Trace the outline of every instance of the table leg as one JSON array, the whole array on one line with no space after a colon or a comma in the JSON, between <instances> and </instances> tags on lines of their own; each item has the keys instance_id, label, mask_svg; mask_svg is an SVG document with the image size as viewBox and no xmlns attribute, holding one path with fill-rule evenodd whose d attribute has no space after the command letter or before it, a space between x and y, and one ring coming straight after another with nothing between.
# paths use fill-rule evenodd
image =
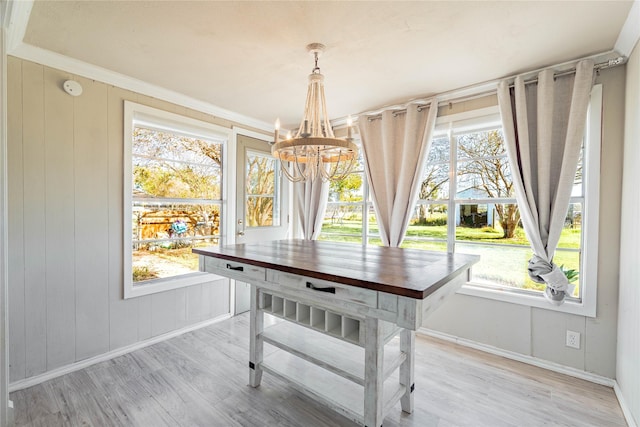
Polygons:
<instances>
[{"instance_id":1,"label":"table leg","mask_svg":"<svg viewBox=\"0 0 640 427\"><path fill-rule=\"evenodd\" d=\"M406 358L399 368L399 381L406 389L405 393L401 399L401 406L403 411L407 413L412 413L414 405L414 370L415 358L414 354L415 348L415 331L404 329L400 333L400 350L405 353Z\"/></svg>"},{"instance_id":2,"label":"table leg","mask_svg":"<svg viewBox=\"0 0 640 427\"><path fill-rule=\"evenodd\" d=\"M260 293L255 285L251 284L251 290L250 313L250 353L249 358L250 378L249 385L256 388L260 385L263 371L260 366L263 359L263 349L264 345L262 336L264 325L264 316L259 304Z\"/></svg>"},{"instance_id":3,"label":"table leg","mask_svg":"<svg viewBox=\"0 0 640 427\"><path fill-rule=\"evenodd\" d=\"M384 341L382 335L381 321L375 318L367 317L365 321L365 370L364 393L364 423L366 427L378 427L382 426L383 416L383 386L384 380L383 375Z\"/></svg>"}]
</instances>

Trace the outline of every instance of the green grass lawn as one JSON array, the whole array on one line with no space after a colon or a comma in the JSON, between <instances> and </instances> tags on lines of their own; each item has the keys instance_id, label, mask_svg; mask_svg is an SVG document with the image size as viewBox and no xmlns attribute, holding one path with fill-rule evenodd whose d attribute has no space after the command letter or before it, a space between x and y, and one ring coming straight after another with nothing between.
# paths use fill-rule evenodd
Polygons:
<instances>
[{"instance_id":1,"label":"green grass lawn","mask_svg":"<svg viewBox=\"0 0 640 427\"><path fill-rule=\"evenodd\" d=\"M479 282L512 286L525 289L543 290L545 286L531 280L527 273L527 265L532 253L523 229L518 228L513 238L503 238L502 228L485 227L481 228L456 227L456 252L481 255L481 261L473 267L473 279ZM409 225L402 247L441 251L446 251L447 226ZM361 243L362 222L357 220L345 220L340 224L325 222L322 229L321 240ZM567 268L579 270L579 252L559 250L555 253L554 262ZM580 229L567 229L562 230L559 248L568 249L578 249L580 245ZM370 223L370 234L378 234L378 229L376 223ZM380 238L370 238L370 244L381 244ZM573 296L578 296L576 291ZM512 247L502 245L514 245Z\"/></svg>"}]
</instances>

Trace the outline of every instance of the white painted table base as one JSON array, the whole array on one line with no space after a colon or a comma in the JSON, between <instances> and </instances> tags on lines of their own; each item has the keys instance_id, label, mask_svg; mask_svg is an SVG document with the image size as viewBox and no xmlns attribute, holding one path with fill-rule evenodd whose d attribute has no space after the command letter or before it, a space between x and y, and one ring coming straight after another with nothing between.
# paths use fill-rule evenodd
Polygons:
<instances>
[{"instance_id":1,"label":"white painted table base","mask_svg":"<svg viewBox=\"0 0 640 427\"><path fill-rule=\"evenodd\" d=\"M377 427L382 425L386 411L383 393L384 385L384 376L383 367L385 339L381 325L383 321L374 317L367 316L364 321L365 327L365 358L363 362L365 367L364 394L364 425L368 427L373 426ZM260 297L259 286L251 285L249 384L253 387L260 387L263 371L261 364L263 360L264 342L262 334L264 330L264 312L260 307ZM415 332L407 329L400 329L400 350L407 356L399 368L399 382L404 388L404 392L401 398L401 406L403 411L407 413L413 413L414 367L414 356ZM291 294L290 298L295 299L295 295Z\"/></svg>"}]
</instances>

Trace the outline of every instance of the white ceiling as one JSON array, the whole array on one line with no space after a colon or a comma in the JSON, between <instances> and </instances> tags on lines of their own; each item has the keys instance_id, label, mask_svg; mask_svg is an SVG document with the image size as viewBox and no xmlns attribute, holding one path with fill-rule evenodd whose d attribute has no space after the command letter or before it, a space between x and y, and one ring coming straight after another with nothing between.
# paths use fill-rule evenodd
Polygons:
<instances>
[{"instance_id":1,"label":"white ceiling","mask_svg":"<svg viewBox=\"0 0 640 427\"><path fill-rule=\"evenodd\" d=\"M306 82L313 65L312 57L306 53L305 46L312 42L322 42L328 47L319 64L325 77L328 110L332 119L415 99L579 58L612 50L631 7L633 1L375 1L174 1L35 1L24 36L24 43L48 50L176 92L270 124L278 117L293 128L300 119L306 94Z\"/></svg>"}]
</instances>

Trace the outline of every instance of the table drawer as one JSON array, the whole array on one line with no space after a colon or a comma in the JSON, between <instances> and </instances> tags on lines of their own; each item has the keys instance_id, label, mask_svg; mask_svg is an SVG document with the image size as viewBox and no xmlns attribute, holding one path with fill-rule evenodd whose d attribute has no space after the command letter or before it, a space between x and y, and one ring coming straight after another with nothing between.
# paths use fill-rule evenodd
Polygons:
<instances>
[{"instance_id":1,"label":"table drawer","mask_svg":"<svg viewBox=\"0 0 640 427\"><path fill-rule=\"evenodd\" d=\"M305 295L320 297L324 299L346 301L362 304L373 308L377 308L377 292L372 290L337 283L269 269L267 271L267 281L275 283L295 290Z\"/></svg>"},{"instance_id":2,"label":"table drawer","mask_svg":"<svg viewBox=\"0 0 640 427\"><path fill-rule=\"evenodd\" d=\"M205 271L238 280L245 281L250 283L252 279L265 280L266 274L266 268L255 266L248 264L234 261L230 261L218 258L210 257L205 257Z\"/></svg>"}]
</instances>

